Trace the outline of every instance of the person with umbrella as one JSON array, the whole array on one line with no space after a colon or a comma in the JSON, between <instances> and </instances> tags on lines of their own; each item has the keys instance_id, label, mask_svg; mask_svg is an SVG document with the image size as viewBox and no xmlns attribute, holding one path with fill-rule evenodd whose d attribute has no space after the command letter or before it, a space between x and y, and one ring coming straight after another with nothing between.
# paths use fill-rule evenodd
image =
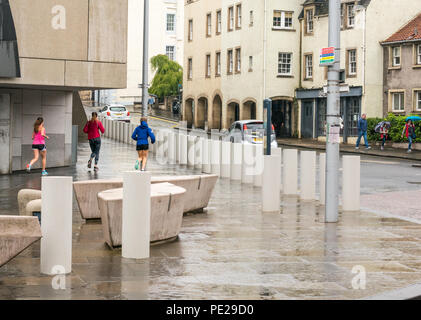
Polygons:
<instances>
[{"instance_id":1,"label":"person with umbrella","mask_svg":"<svg viewBox=\"0 0 421 320\"><path fill-rule=\"evenodd\" d=\"M415 117L410 117L406 118L406 123L401 135L403 139L404 134L408 140L408 151L406 152L411 153L412 151L412 145L413 141L416 137L415 132L415 127L413 123L413 120L417 121L421 120L421 118L419 117L413 116Z\"/></svg>"},{"instance_id":2,"label":"person with umbrella","mask_svg":"<svg viewBox=\"0 0 421 320\"><path fill-rule=\"evenodd\" d=\"M388 132L391 125L390 122L385 121L381 121L383 122L378 123L375 128L375 132L380 133L382 142L381 149L382 150L384 150L385 143L387 139L388 135Z\"/></svg>"}]
</instances>

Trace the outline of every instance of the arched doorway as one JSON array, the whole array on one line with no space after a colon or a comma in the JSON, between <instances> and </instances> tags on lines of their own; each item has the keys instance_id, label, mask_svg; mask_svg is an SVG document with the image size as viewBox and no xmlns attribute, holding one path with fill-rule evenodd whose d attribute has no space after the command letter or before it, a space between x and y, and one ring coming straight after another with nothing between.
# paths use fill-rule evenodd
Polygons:
<instances>
[{"instance_id":1,"label":"arched doorway","mask_svg":"<svg viewBox=\"0 0 421 320\"><path fill-rule=\"evenodd\" d=\"M213 100L212 109L212 123L211 128L214 129L222 129L222 100L220 96L218 95L216 95Z\"/></svg>"},{"instance_id":2,"label":"arched doorway","mask_svg":"<svg viewBox=\"0 0 421 320\"><path fill-rule=\"evenodd\" d=\"M193 123L193 118L194 100L190 98L185 101L184 109L183 120L187 122L187 127L190 128L192 127Z\"/></svg>"},{"instance_id":3,"label":"arched doorway","mask_svg":"<svg viewBox=\"0 0 421 320\"><path fill-rule=\"evenodd\" d=\"M243 103L243 108L242 113L241 120L255 120L257 116L256 109L256 103L253 101L247 101Z\"/></svg>"},{"instance_id":4,"label":"arched doorway","mask_svg":"<svg viewBox=\"0 0 421 320\"><path fill-rule=\"evenodd\" d=\"M228 104L227 109L227 115L225 128L230 128L233 122L240 120L240 108L239 103L235 102L232 102Z\"/></svg>"},{"instance_id":5,"label":"arched doorway","mask_svg":"<svg viewBox=\"0 0 421 320\"><path fill-rule=\"evenodd\" d=\"M272 122L274 126L277 138L281 138L290 137L292 136L292 101L284 99L273 99L272 106Z\"/></svg>"},{"instance_id":6,"label":"arched doorway","mask_svg":"<svg viewBox=\"0 0 421 320\"><path fill-rule=\"evenodd\" d=\"M203 97L198 99L197 108L196 113L197 111L196 118L195 128L205 129L205 125L208 120L208 99Z\"/></svg>"}]
</instances>

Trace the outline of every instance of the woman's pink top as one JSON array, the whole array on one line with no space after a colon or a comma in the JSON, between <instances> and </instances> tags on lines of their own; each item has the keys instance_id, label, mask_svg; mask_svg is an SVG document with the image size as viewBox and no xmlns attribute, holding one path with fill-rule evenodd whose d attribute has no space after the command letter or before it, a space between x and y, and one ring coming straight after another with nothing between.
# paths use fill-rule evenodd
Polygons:
<instances>
[{"instance_id":1,"label":"woman's pink top","mask_svg":"<svg viewBox=\"0 0 421 320\"><path fill-rule=\"evenodd\" d=\"M100 137L100 130L103 134L105 131L105 129L102 124L101 121L97 120L98 121L88 121L85 126L83 131L88 134L88 138L89 140L94 139Z\"/></svg>"},{"instance_id":2,"label":"woman's pink top","mask_svg":"<svg viewBox=\"0 0 421 320\"><path fill-rule=\"evenodd\" d=\"M42 133L45 129L42 129L37 132L34 132L33 143L35 145L45 145L45 139Z\"/></svg>"}]
</instances>

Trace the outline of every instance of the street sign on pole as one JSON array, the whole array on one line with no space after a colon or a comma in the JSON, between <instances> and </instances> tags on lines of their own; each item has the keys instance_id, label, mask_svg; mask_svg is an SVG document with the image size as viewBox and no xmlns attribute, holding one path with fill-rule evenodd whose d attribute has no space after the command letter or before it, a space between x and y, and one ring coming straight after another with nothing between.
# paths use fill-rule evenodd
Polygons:
<instances>
[{"instance_id":1,"label":"street sign on pole","mask_svg":"<svg viewBox=\"0 0 421 320\"><path fill-rule=\"evenodd\" d=\"M339 153L340 131L340 39L340 32L341 0L329 0L329 47L327 51L322 51L321 64L323 59L324 63L330 64L328 69L327 110L326 118L327 126L326 131L327 135L326 144L326 200L325 223L338 222L339 198ZM332 56L332 48L334 49Z\"/></svg>"},{"instance_id":2,"label":"street sign on pole","mask_svg":"<svg viewBox=\"0 0 421 320\"><path fill-rule=\"evenodd\" d=\"M328 66L333 64L334 62L335 64L335 47L330 47L326 48L322 48L321 50L320 57L320 66Z\"/></svg>"}]
</instances>

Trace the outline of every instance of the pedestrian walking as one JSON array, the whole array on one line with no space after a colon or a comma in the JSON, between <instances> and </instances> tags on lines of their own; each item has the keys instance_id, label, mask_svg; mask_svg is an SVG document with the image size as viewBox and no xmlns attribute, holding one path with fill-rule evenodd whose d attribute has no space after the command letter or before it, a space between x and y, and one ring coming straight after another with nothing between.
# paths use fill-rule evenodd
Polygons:
<instances>
[{"instance_id":1,"label":"pedestrian walking","mask_svg":"<svg viewBox=\"0 0 421 320\"><path fill-rule=\"evenodd\" d=\"M28 165L27 163L26 169L28 173L31 171L33 164L37 162L39 158L39 155L41 155L42 161L42 176L48 175L48 172L46 170L46 162L47 152L45 139L50 139L46 134L46 130L44 126L44 121L42 117L38 117L34 124L34 130L32 134L32 138L33 142L32 144L32 148L34 155L34 157Z\"/></svg>"},{"instance_id":2,"label":"pedestrian walking","mask_svg":"<svg viewBox=\"0 0 421 320\"><path fill-rule=\"evenodd\" d=\"M413 120L408 120L402 132L402 139L404 136L405 135L408 140L408 148L407 152L410 153L412 152L412 144L413 142L416 138L415 131L415 127L412 121Z\"/></svg>"},{"instance_id":3,"label":"pedestrian walking","mask_svg":"<svg viewBox=\"0 0 421 320\"><path fill-rule=\"evenodd\" d=\"M135 169L138 170L145 171L148 157L149 147L149 137L153 145L155 142L155 136L150 128L149 128L146 117L142 117L140 121L140 125L135 129L132 135L132 139L137 142L136 149L138 153L138 160L136 160Z\"/></svg>"},{"instance_id":4,"label":"pedestrian walking","mask_svg":"<svg viewBox=\"0 0 421 320\"><path fill-rule=\"evenodd\" d=\"M101 133L104 134L105 130L102 123L98 118L97 112L93 112L91 120L87 122L83 130L88 136L89 144L92 152L88 164L89 170L92 166L92 162L95 158L94 172L99 170L98 164L101 145Z\"/></svg>"},{"instance_id":5,"label":"pedestrian walking","mask_svg":"<svg viewBox=\"0 0 421 320\"><path fill-rule=\"evenodd\" d=\"M362 114L361 118L358 121L357 128L358 126L358 137L356 145L356 149L358 150L362 137L364 137L365 144L366 148L366 150L370 150L371 148L368 143L367 130L368 127L366 118L366 114Z\"/></svg>"},{"instance_id":6,"label":"pedestrian walking","mask_svg":"<svg viewBox=\"0 0 421 320\"><path fill-rule=\"evenodd\" d=\"M388 135L388 128L386 123L383 123L383 124L380 129L381 139L382 141L381 150L384 150L385 143L387 139Z\"/></svg>"}]
</instances>

